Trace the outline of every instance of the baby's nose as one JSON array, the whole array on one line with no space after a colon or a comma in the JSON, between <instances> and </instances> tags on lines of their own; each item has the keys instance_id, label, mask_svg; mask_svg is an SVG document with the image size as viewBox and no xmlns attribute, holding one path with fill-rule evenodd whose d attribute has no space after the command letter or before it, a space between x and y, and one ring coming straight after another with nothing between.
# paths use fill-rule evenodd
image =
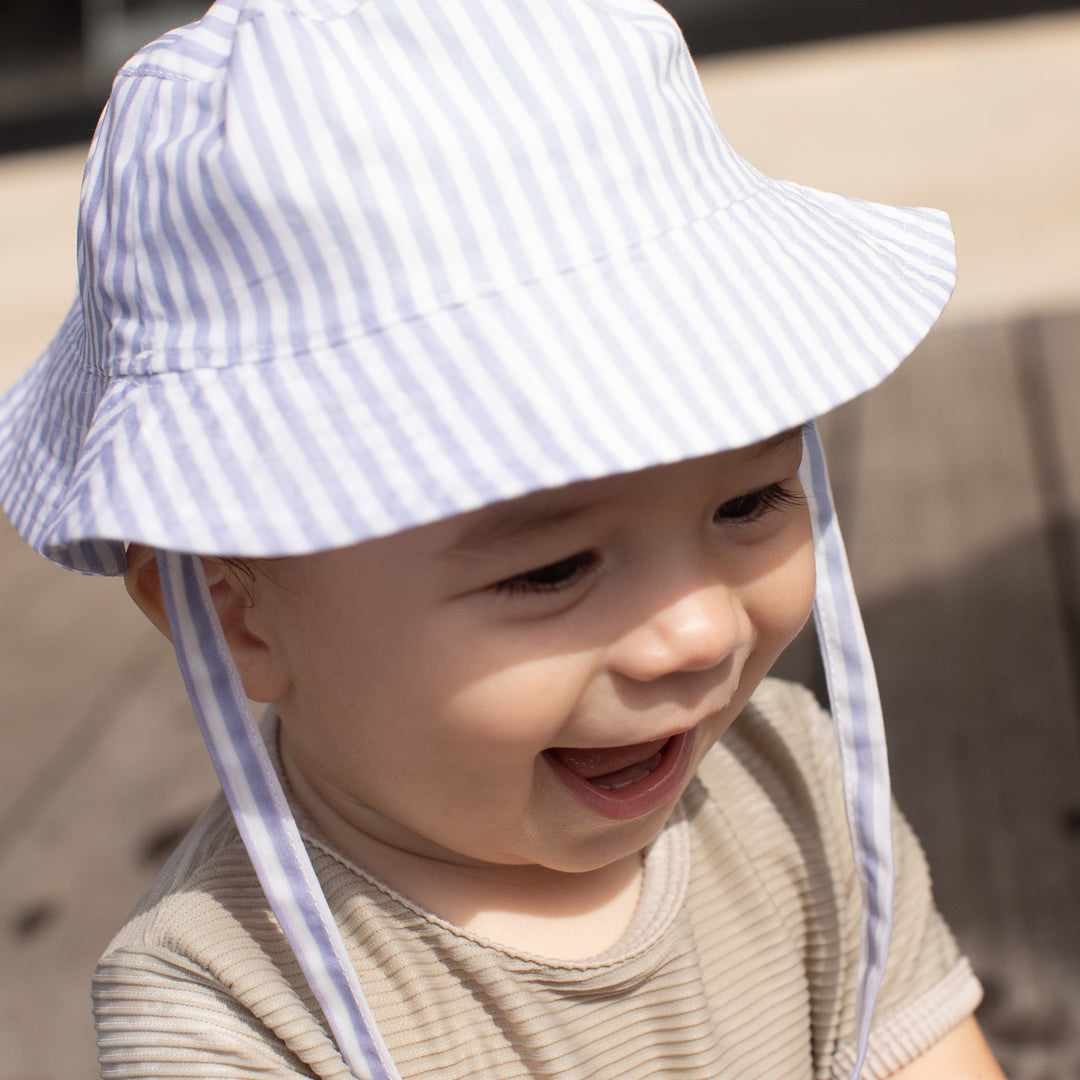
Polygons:
<instances>
[{"instance_id":1,"label":"baby's nose","mask_svg":"<svg viewBox=\"0 0 1080 1080\"><path fill-rule=\"evenodd\" d=\"M612 668L624 676L640 681L649 681L672 673L710 670L720 664L750 640L752 628L736 592L723 584L710 582L678 597L652 612L623 636L612 649L609 657Z\"/></svg>"}]
</instances>

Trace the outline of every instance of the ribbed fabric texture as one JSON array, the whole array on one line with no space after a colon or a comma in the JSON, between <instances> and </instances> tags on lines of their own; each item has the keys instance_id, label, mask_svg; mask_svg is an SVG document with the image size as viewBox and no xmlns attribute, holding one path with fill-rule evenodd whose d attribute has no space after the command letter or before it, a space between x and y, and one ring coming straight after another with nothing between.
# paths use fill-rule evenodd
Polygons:
<instances>
[{"instance_id":1,"label":"ribbed fabric texture","mask_svg":"<svg viewBox=\"0 0 1080 1080\"><path fill-rule=\"evenodd\" d=\"M671 824L648 855L644 895L633 925L616 948L590 962L562 963L526 956L473 939L376 885L311 838L313 862L402 1076L624 1080L660 1076L692 1080L842 1077L851 1063L860 902L848 843L832 727L804 690L767 680L737 723L708 757ZM218 804L187 839L102 960L93 984L103 1077L348 1076L288 946L274 923L226 809ZM975 1008L980 989L932 904L925 863L910 830L898 816L896 925L864 1077L883 1077L917 1055Z\"/></svg>"}]
</instances>

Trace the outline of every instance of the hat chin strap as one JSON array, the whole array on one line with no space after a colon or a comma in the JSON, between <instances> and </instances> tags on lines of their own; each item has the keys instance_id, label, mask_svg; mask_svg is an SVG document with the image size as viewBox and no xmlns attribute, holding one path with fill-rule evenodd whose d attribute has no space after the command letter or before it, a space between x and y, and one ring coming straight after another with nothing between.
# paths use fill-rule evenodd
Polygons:
<instances>
[{"instance_id":1,"label":"hat chin strap","mask_svg":"<svg viewBox=\"0 0 1080 1080\"><path fill-rule=\"evenodd\" d=\"M174 644L184 680L215 768L263 890L322 1010L340 1051L354 1076L362 1080L401 1080L362 992L347 950L314 871L260 731L253 718L209 592L200 558L158 550L156 554Z\"/></svg>"},{"instance_id":2,"label":"hat chin strap","mask_svg":"<svg viewBox=\"0 0 1080 1080\"><path fill-rule=\"evenodd\" d=\"M354 1075L362 1080L401 1080L365 999L345 945L317 879L260 732L255 723L213 605L199 557L158 550L157 557L166 605L180 668L221 784L262 887L321 1007L340 1050ZM892 921L893 875L891 799L882 715L873 667L834 510L820 438L813 423L807 427L800 478L811 507L817 575L814 615L840 748L845 799L854 856L863 896L856 1016L857 1047L850 1077L858 1079L867 1053L873 1007L885 967Z\"/></svg>"},{"instance_id":3,"label":"hat chin strap","mask_svg":"<svg viewBox=\"0 0 1080 1080\"><path fill-rule=\"evenodd\" d=\"M857 1050L850 1077L858 1080L868 1049L873 1008L886 964L893 917L894 865L892 843L892 808L884 726L877 682L837 520L819 434L813 422L806 427L800 479L810 503L817 576L814 617L840 751L846 810L856 868L863 896L856 1015Z\"/></svg>"}]
</instances>

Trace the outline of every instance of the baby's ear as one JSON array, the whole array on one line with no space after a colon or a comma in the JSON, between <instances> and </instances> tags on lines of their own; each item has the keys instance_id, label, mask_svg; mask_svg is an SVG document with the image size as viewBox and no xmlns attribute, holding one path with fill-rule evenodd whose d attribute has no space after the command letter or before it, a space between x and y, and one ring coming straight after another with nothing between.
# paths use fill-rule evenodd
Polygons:
<instances>
[{"instance_id":1,"label":"baby's ear","mask_svg":"<svg viewBox=\"0 0 1080 1080\"><path fill-rule=\"evenodd\" d=\"M167 616L155 554L153 549L144 545L132 543L127 550L127 567L124 578L126 590L131 598L156 628L171 641L172 635Z\"/></svg>"},{"instance_id":2,"label":"baby's ear","mask_svg":"<svg viewBox=\"0 0 1080 1080\"><path fill-rule=\"evenodd\" d=\"M272 651L264 640L251 630L249 616L256 601L253 577L246 567L211 557L202 557L202 563L210 593L226 640L248 697L259 702L274 701L283 695L288 685L278 669ZM154 550L134 543L128 550L125 583L128 593L154 626L172 641L172 636L164 601Z\"/></svg>"}]
</instances>

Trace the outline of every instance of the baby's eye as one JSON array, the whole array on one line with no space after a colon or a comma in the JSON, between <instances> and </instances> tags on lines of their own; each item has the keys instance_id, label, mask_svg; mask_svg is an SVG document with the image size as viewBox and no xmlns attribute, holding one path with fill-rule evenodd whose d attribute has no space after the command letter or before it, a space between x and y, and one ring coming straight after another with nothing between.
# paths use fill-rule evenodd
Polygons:
<instances>
[{"instance_id":1,"label":"baby's eye","mask_svg":"<svg viewBox=\"0 0 1080 1080\"><path fill-rule=\"evenodd\" d=\"M583 551L569 557L500 581L494 587L497 591L512 594L543 593L555 592L569 587L587 574L598 564L598 557L593 551Z\"/></svg>"},{"instance_id":2,"label":"baby's eye","mask_svg":"<svg viewBox=\"0 0 1080 1080\"><path fill-rule=\"evenodd\" d=\"M755 520L772 510L786 508L798 505L802 499L801 495L779 483L775 483L759 490L738 496L723 503L714 513L714 520L738 522Z\"/></svg>"}]
</instances>

